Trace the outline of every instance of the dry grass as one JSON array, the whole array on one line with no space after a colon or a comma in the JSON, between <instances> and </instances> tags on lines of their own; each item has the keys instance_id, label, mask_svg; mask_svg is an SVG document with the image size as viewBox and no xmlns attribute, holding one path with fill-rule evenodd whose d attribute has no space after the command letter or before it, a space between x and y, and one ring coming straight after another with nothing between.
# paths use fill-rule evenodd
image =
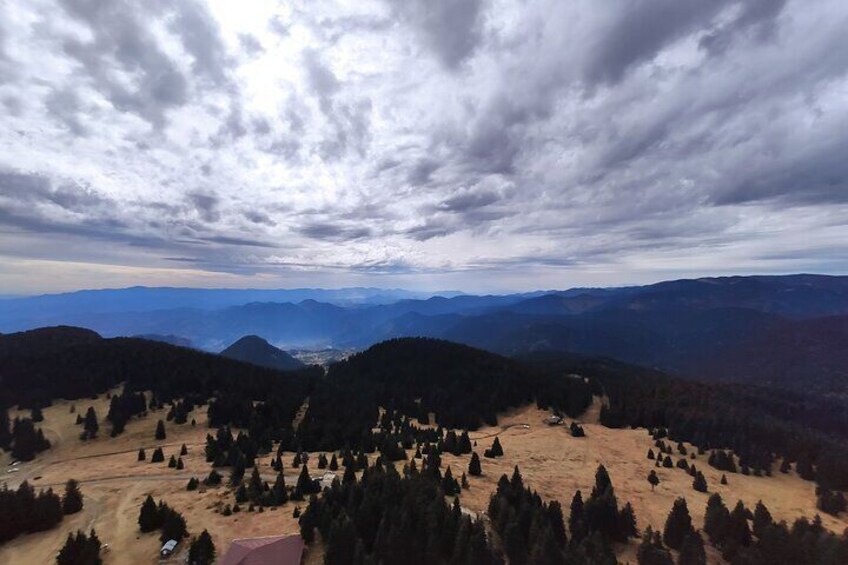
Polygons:
<instances>
[{"instance_id":1,"label":"dry grass","mask_svg":"<svg viewBox=\"0 0 848 565\"><path fill-rule=\"evenodd\" d=\"M102 541L111 545L105 560L107 565L157 563L158 534L139 534L136 520L141 503L148 493L165 501L184 515L192 534L208 529L221 555L235 538L296 533L298 525L292 515L295 502L262 513L242 511L227 518L214 510L234 500L231 491L225 487L189 492L184 489L189 477L203 478L211 470L202 453L208 431L204 408L197 409L189 416L197 419L197 426L166 424L168 439L159 442L153 439L157 420L165 417L165 410L130 422L123 436L108 438L108 423L98 439L81 443L68 402L59 402L44 411L43 428L55 447L22 467L21 473L0 476L14 489L24 478L38 487L52 486L60 491L67 478L79 479L86 504L82 513L66 518L59 527L48 532L22 536L0 547L0 563L51 564L69 532L95 527ZM588 496L599 462L608 468L620 502L630 501L635 508L640 528L661 528L676 496L686 496L696 525L701 525L708 495L692 490L690 475L679 469L656 468L662 482L653 493L645 477L655 466L645 456L653 442L645 430L612 430L596 424L599 402L583 417L587 438L572 438L564 426L547 427L542 421L546 414L531 406L503 415L500 425L470 434L480 455L498 434L506 455L496 460L482 458L484 476L470 477L471 489L462 492L462 505L473 512L483 512L501 474L508 473L518 464L526 483L546 499L559 499L566 510L576 489ZM801 480L793 473L760 478L728 474L730 485L719 485L720 473L708 466L703 455L693 461L706 476L710 490L720 492L729 505L741 498L748 507L763 499L776 519L791 521L800 516L811 518L816 514L813 483ZM155 446L164 446L166 463L137 462L137 449L146 447L148 460ZM167 460L184 442L189 450L182 472L167 467ZM75 402L78 413L93 405L102 421L108 409L108 402L103 398ZM452 466L456 478L467 469L469 456L455 457L446 453L442 464ZM824 525L837 533L848 527L845 514L839 519L823 514ZM619 549L622 562L635 562L635 542ZM258 461L264 478L272 482L274 475L268 455ZM285 458L287 483L293 486L297 476L289 455ZM312 548L304 563L321 563L320 548ZM309 467L314 469L318 454L311 455ZM8 453L0 461L8 464ZM710 561L718 562L714 552Z\"/></svg>"}]
</instances>

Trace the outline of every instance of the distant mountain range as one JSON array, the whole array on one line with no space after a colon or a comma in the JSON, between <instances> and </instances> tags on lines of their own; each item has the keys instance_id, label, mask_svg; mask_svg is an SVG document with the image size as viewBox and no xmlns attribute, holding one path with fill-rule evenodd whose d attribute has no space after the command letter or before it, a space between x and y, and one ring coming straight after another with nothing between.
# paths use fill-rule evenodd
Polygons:
<instances>
[{"instance_id":1,"label":"distant mountain range","mask_svg":"<svg viewBox=\"0 0 848 565\"><path fill-rule=\"evenodd\" d=\"M360 349L389 338L414 336L437 337L512 356L546 349L609 357L694 378L761 383L848 395L848 276L792 275L710 278L672 281L637 287L576 289L493 296L454 295L410 298L397 291L370 289L344 289L337 291L207 291L187 289L130 289L110 291L86 291L85 300L96 303L84 310L80 293L0 301L0 331L15 331L43 325L48 309L51 324L70 324L90 328L105 336L151 334L180 336L204 350L218 351L246 335L255 335L287 349L332 347L342 349ZM303 300L253 300L257 293L287 293ZM118 310L141 296L152 297L144 310ZM228 302L202 302L200 297L221 292ZM109 307L96 304L102 297ZM237 298L251 301L236 304ZM348 301L354 295L362 300Z\"/></svg>"},{"instance_id":2,"label":"distant mountain range","mask_svg":"<svg viewBox=\"0 0 848 565\"><path fill-rule=\"evenodd\" d=\"M259 336L251 335L240 339L222 351L221 356L269 368L281 370L296 370L306 367L303 363L289 354L285 351L275 347Z\"/></svg>"}]
</instances>

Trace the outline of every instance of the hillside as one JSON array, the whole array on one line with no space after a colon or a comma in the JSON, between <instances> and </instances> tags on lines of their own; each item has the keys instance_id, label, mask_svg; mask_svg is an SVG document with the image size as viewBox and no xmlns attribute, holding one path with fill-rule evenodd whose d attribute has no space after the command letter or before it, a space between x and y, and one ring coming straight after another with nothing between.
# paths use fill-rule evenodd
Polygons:
<instances>
[{"instance_id":1,"label":"hillside","mask_svg":"<svg viewBox=\"0 0 848 565\"><path fill-rule=\"evenodd\" d=\"M251 335L240 339L222 351L221 356L273 369L290 371L300 369L304 367L303 363L286 352L273 346L259 336Z\"/></svg>"},{"instance_id":2,"label":"hillside","mask_svg":"<svg viewBox=\"0 0 848 565\"><path fill-rule=\"evenodd\" d=\"M0 406L20 404L28 406L46 404L56 398L77 399L102 392L124 381L131 390L152 390L167 400L177 395L193 394L210 396L227 393L263 398L275 391L284 390L292 396L292 405L298 405L306 394L311 380L227 358L164 343L134 338L101 338L95 333L77 328L48 328L41 330L0 336ZM314 376L319 369L312 369L304 373Z\"/></svg>"}]
</instances>

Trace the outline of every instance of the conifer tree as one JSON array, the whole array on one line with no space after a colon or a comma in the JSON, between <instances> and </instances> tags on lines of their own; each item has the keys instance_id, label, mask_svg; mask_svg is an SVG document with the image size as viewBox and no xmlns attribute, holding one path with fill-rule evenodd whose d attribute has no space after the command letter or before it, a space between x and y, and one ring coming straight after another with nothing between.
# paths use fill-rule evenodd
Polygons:
<instances>
[{"instance_id":1,"label":"conifer tree","mask_svg":"<svg viewBox=\"0 0 848 565\"><path fill-rule=\"evenodd\" d=\"M728 483L725 473L724 475L723 473L720 482L721 485L727 485Z\"/></svg>"},{"instance_id":2,"label":"conifer tree","mask_svg":"<svg viewBox=\"0 0 848 565\"><path fill-rule=\"evenodd\" d=\"M758 538L762 539L766 532L767 528L773 525L773 519L769 511L760 499L757 503L754 509L752 526L753 532Z\"/></svg>"},{"instance_id":3,"label":"conifer tree","mask_svg":"<svg viewBox=\"0 0 848 565\"><path fill-rule=\"evenodd\" d=\"M186 487L188 491L193 491L197 489L199 485L199 480L195 477L191 477Z\"/></svg>"},{"instance_id":4,"label":"conifer tree","mask_svg":"<svg viewBox=\"0 0 848 565\"><path fill-rule=\"evenodd\" d=\"M698 471L693 482L693 489L700 492L706 493L708 489L707 485L706 480L702 472Z\"/></svg>"},{"instance_id":5,"label":"conifer tree","mask_svg":"<svg viewBox=\"0 0 848 565\"><path fill-rule=\"evenodd\" d=\"M176 457L172 454L169 460L168 465L169 468L176 468L177 464L176 459Z\"/></svg>"},{"instance_id":6,"label":"conifer tree","mask_svg":"<svg viewBox=\"0 0 848 565\"><path fill-rule=\"evenodd\" d=\"M663 536L663 540L670 548L679 550L682 546L684 538L691 533L694 532L691 519L685 499L679 497L675 501L672 509L666 521Z\"/></svg>"},{"instance_id":7,"label":"conifer tree","mask_svg":"<svg viewBox=\"0 0 848 565\"><path fill-rule=\"evenodd\" d=\"M182 457L180 457L177 459L176 468L178 470L183 470L184 468L184 463Z\"/></svg>"},{"instance_id":8,"label":"conifer tree","mask_svg":"<svg viewBox=\"0 0 848 565\"><path fill-rule=\"evenodd\" d=\"M279 471L274 484L272 490L275 505L280 505L285 504L288 500L288 495L285 483L285 479L283 473Z\"/></svg>"},{"instance_id":9,"label":"conifer tree","mask_svg":"<svg viewBox=\"0 0 848 565\"><path fill-rule=\"evenodd\" d=\"M144 448L140 448L138 452L137 460L140 462L145 461L146 457L146 454Z\"/></svg>"},{"instance_id":10,"label":"conifer tree","mask_svg":"<svg viewBox=\"0 0 848 565\"><path fill-rule=\"evenodd\" d=\"M186 456L188 453L187 446L184 444L182 444L180 451L180 456Z\"/></svg>"},{"instance_id":11,"label":"conifer tree","mask_svg":"<svg viewBox=\"0 0 848 565\"><path fill-rule=\"evenodd\" d=\"M704 530L712 544L718 546L722 545L725 537L726 527L729 520L729 512L722 499L721 494L713 493L708 500L704 521Z\"/></svg>"},{"instance_id":12,"label":"conifer tree","mask_svg":"<svg viewBox=\"0 0 848 565\"><path fill-rule=\"evenodd\" d=\"M83 422L84 430L83 435L83 439L92 439L96 437L99 429L99 425L97 420L97 416L94 408L90 406L87 411Z\"/></svg>"},{"instance_id":13,"label":"conifer tree","mask_svg":"<svg viewBox=\"0 0 848 565\"><path fill-rule=\"evenodd\" d=\"M148 495L141 507L138 519L140 531L145 533L153 531L157 529L161 526L159 510L151 495Z\"/></svg>"},{"instance_id":14,"label":"conifer tree","mask_svg":"<svg viewBox=\"0 0 848 565\"><path fill-rule=\"evenodd\" d=\"M670 553L663 545L659 532L654 532L649 525L643 536L642 541L637 551L637 561L639 565L675 565Z\"/></svg>"},{"instance_id":15,"label":"conifer tree","mask_svg":"<svg viewBox=\"0 0 848 565\"><path fill-rule=\"evenodd\" d=\"M679 556L678 565L706 565L706 555L703 540L698 532L692 531L685 538L682 545Z\"/></svg>"},{"instance_id":16,"label":"conifer tree","mask_svg":"<svg viewBox=\"0 0 848 565\"><path fill-rule=\"evenodd\" d=\"M337 458L335 453L333 453L328 467L330 471L337 471L338 469L338 463Z\"/></svg>"},{"instance_id":17,"label":"conifer tree","mask_svg":"<svg viewBox=\"0 0 848 565\"><path fill-rule=\"evenodd\" d=\"M164 421L160 419L157 423L155 434L155 440L166 440L166 433L165 428Z\"/></svg>"},{"instance_id":18,"label":"conifer tree","mask_svg":"<svg viewBox=\"0 0 848 565\"><path fill-rule=\"evenodd\" d=\"M570 506L569 529L572 539L576 542L582 541L588 533L586 524L585 511L581 491L577 490L573 496Z\"/></svg>"},{"instance_id":19,"label":"conifer tree","mask_svg":"<svg viewBox=\"0 0 848 565\"><path fill-rule=\"evenodd\" d=\"M151 463L156 463L164 461L164 453L161 447L157 447L154 451L151 457Z\"/></svg>"},{"instance_id":20,"label":"conifer tree","mask_svg":"<svg viewBox=\"0 0 848 565\"><path fill-rule=\"evenodd\" d=\"M83 496L79 489L78 482L70 478L65 485L65 490L62 502L62 509L64 514L67 515L73 514L79 512L83 507Z\"/></svg>"},{"instance_id":21,"label":"conifer tree","mask_svg":"<svg viewBox=\"0 0 848 565\"><path fill-rule=\"evenodd\" d=\"M648 475L647 480L651 485L651 486L652 492L656 486L660 483L660 480L658 476L654 470L653 471L652 469Z\"/></svg>"},{"instance_id":22,"label":"conifer tree","mask_svg":"<svg viewBox=\"0 0 848 565\"><path fill-rule=\"evenodd\" d=\"M481 463L479 457L476 452L473 452L469 463L468 472L471 476L480 476L482 473Z\"/></svg>"},{"instance_id":23,"label":"conifer tree","mask_svg":"<svg viewBox=\"0 0 848 565\"><path fill-rule=\"evenodd\" d=\"M188 562L193 565L210 565L215 561L216 552L213 541L208 531L204 529L202 533L197 538L193 539L189 549Z\"/></svg>"},{"instance_id":24,"label":"conifer tree","mask_svg":"<svg viewBox=\"0 0 848 565\"><path fill-rule=\"evenodd\" d=\"M635 512L631 504L627 502L622 509L619 515L619 522L617 539L622 542L632 537L638 537L638 530L637 528Z\"/></svg>"}]
</instances>

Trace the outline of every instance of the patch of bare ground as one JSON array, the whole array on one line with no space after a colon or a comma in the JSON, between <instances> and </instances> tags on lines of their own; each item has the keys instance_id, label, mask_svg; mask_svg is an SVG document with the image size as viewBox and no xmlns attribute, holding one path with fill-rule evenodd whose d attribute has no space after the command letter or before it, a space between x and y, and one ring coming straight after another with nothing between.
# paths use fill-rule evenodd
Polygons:
<instances>
[{"instance_id":1,"label":"patch of bare ground","mask_svg":"<svg viewBox=\"0 0 848 565\"><path fill-rule=\"evenodd\" d=\"M69 532L94 528L102 542L110 546L104 554L105 565L160 563L158 533L139 533L137 521L140 506L147 494L164 501L184 515L191 534L195 535L206 529L211 533L219 555L223 555L232 539L248 537L298 533L297 520L291 516L296 503L290 502L274 510L266 509L263 513L243 511L226 517L215 509L234 502L233 492L225 486L190 492L184 488L192 475L202 479L211 469L204 456L205 437L208 431L205 407L196 408L188 417L196 419L197 425L166 423L167 439L159 441L154 439L156 422L166 417L166 410L151 412L147 417L130 420L125 433L115 438L109 438L109 424L104 420L108 410L108 400L102 396L96 400L60 401L44 410L45 421L39 424L54 446L34 460L20 465L20 472L8 475L9 454L0 455L3 473L0 480L13 489L26 479L37 488L51 487L60 493L68 478L78 479L84 498L84 510L78 514L66 517L59 526L49 531L21 536L0 546L0 564L52 565ZM101 428L99 438L84 442L79 439L80 427L75 425L76 413L70 413L71 403L83 414L89 406L95 406ZM168 467L167 462L171 455L179 456L181 444L186 444L189 454L183 457L185 469L179 471ZM276 475L269 465L270 457L261 459L262 477L271 482ZM317 548L309 551L304 560L306 564L321 563L321 550ZM161 446L165 455L165 463L150 463L153 449ZM299 469L287 468L285 473L288 484L294 485ZM138 448L146 448L147 461L137 461ZM179 552L170 561L176 564L184 554Z\"/></svg>"},{"instance_id":2,"label":"patch of bare ground","mask_svg":"<svg viewBox=\"0 0 848 565\"><path fill-rule=\"evenodd\" d=\"M775 472L771 478L727 474L729 485L720 485L721 472L708 466L705 454L689 460L706 476L710 493L699 493L692 488L692 477L682 469L657 468L645 455L655 442L645 429L611 429L598 424L593 412L599 413L601 400L596 398L592 408L580 419L587 436L583 438L572 438L566 426L549 426L542 421L549 414L532 405L503 414L497 427L483 428L469 435L479 443L475 449L480 454L492 443L494 434L498 436L505 453L503 457L495 459L482 458L483 477L469 477L470 489L463 491L461 498L463 506L475 512L484 512L502 474L511 474L515 465L519 466L526 485L535 490L546 500L558 499L567 513L574 491L581 490L585 499L591 492L597 465L604 464L609 472L620 504L630 501L635 510L640 531L649 526L661 530L675 499L682 496L686 499L696 527L702 527L707 498L711 492L719 492L730 507L740 498L751 509L761 499L777 521L785 520L789 523L800 517L812 518L820 513L824 526L839 534L848 526L848 516L844 513L838 518L821 513L815 508L815 484L801 479L793 472L786 474ZM450 464L455 477L467 470L469 457L442 456L443 466ZM618 549L621 562L635 563L636 541ZM646 478L650 470L656 470L661 482L653 492ZM713 564L722 562L711 550L710 560ZM697 451L687 443L687 450Z\"/></svg>"},{"instance_id":3,"label":"patch of bare ground","mask_svg":"<svg viewBox=\"0 0 848 565\"><path fill-rule=\"evenodd\" d=\"M22 536L0 547L0 563L51 564L69 532L95 528L102 541L111 547L105 558L106 565L158 563L159 534L140 534L136 521L141 503L148 494L167 503L185 516L192 535L208 529L221 556L235 538L297 533L298 525L292 515L295 505L306 506L292 501L276 509L223 516L217 509L234 501L232 490L224 486L191 492L184 490L189 477L204 478L211 468L204 456L205 437L208 431L205 408L197 408L190 416L198 425L166 423L167 440L153 440L157 420L165 418L165 409L131 421L122 436L108 438L109 424L104 421L109 402L102 396L96 400L75 401L76 411L84 413L90 404L95 407L101 422L100 438L85 443L78 439L80 428L74 424L76 413L69 413L69 402L59 402L44 410L45 420L41 425L55 447L22 466L19 473L5 475L8 454L2 455L4 473L0 479L14 489L25 478L37 487L51 486L58 491L69 477L80 481L86 504L82 513L68 517L52 531ZM598 398L580 419L587 437L573 439L566 426L549 426L542 421L548 414L531 405L503 414L498 426L482 428L470 435L480 456L497 435L506 453L501 459L482 458L483 477L469 477L471 488L461 493L461 503L468 512L484 513L500 476L519 466L526 483L547 500L558 499L567 513L572 494L579 488L586 498L592 489L596 467L602 462L609 471L620 503L631 502L636 510L639 528L661 529L674 501L679 495L686 498L696 526L701 526L708 495L692 490L692 478L682 469L657 468L645 455L654 442L646 430L608 429L597 423L602 400ZM814 484L800 479L794 472L761 478L728 473L729 485L719 485L721 473L708 466L704 455L693 461L705 475L711 492L720 492L729 506L741 499L751 508L762 499L776 519L790 522L799 517L816 516ZM450 464L456 477L468 469L469 456L443 455L443 467ZM188 448L184 470L168 469L167 460L184 442ZM848 528L848 515L837 518L822 514L823 524L836 533ZM637 541L617 548L621 563L635 563ZM293 453L284 457L286 484L294 485L300 470L291 466ZM313 544L303 560L307 565L323 562L321 544ZM271 455L257 460L264 480L272 482L276 474L270 467ZM156 446L163 446L166 462L154 464L148 461ZM655 469L662 481L653 493L645 477ZM139 447L147 449L147 462L136 461ZM310 455L309 468L317 474L317 453ZM722 562L715 551L708 548L710 563ZM184 552L170 560L177 564Z\"/></svg>"}]
</instances>

